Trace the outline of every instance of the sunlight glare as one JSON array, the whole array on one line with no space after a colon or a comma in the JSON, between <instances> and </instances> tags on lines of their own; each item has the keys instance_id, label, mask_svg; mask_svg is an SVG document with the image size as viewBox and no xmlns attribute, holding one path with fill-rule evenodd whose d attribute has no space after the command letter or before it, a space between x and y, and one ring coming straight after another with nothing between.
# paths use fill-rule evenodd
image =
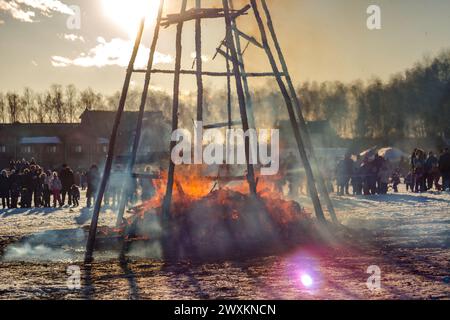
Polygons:
<instances>
[{"instance_id":1,"label":"sunlight glare","mask_svg":"<svg viewBox=\"0 0 450 320\"><path fill-rule=\"evenodd\" d=\"M127 32L130 38L134 38L138 29L141 18L145 17L147 22L152 22L155 20L159 6L159 0L102 0L103 13L113 20Z\"/></svg>"}]
</instances>

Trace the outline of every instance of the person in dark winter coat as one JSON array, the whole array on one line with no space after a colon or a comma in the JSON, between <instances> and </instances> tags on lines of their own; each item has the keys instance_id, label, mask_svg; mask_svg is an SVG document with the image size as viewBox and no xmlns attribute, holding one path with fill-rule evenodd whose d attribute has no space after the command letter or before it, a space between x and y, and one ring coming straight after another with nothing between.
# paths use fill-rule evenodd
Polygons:
<instances>
[{"instance_id":1,"label":"person in dark winter coat","mask_svg":"<svg viewBox=\"0 0 450 320\"><path fill-rule=\"evenodd\" d=\"M411 170L405 177L404 180L404 182L406 186L406 191L409 191L413 192L414 191L413 174Z\"/></svg>"},{"instance_id":2,"label":"person in dark winter coat","mask_svg":"<svg viewBox=\"0 0 450 320\"><path fill-rule=\"evenodd\" d=\"M384 192L384 183L381 181L380 176L381 178L380 172L385 162L385 159L377 154L375 155L375 159L373 162L373 167L374 173L376 177L375 179L376 183L376 193L381 194Z\"/></svg>"},{"instance_id":3,"label":"person in dark winter coat","mask_svg":"<svg viewBox=\"0 0 450 320\"><path fill-rule=\"evenodd\" d=\"M18 204L18 200L20 195L21 189L21 180L20 176L18 172L14 170L12 170L9 178L10 182L10 192L11 202L10 204L11 208L17 208Z\"/></svg>"},{"instance_id":4,"label":"person in dark winter coat","mask_svg":"<svg viewBox=\"0 0 450 320\"><path fill-rule=\"evenodd\" d=\"M87 208L91 207L91 200L95 198L98 191L98 189L100 181L100 175L98 167L95 165L93 165L87 174L87 191L86 195L87 199Z\"/></svg>"},{"instance_id":5,"label":"person in dark winter coat","mask_svg":"<svg viewBox=\"0 0 450 320\"><path fill-rule=\"evenodd\" d=\"M40 178L42 182L42 203L45 208L48 208L52 205L50 204L51 194L50 186L51 180L51 172L46 173L42 173L40 177Z\"/></svg>"},{"instance_id":6,"label":"person in dark winter coat","mask_svg":"<svg viewBox=\"0 0 450 320\"><path fill-rule=\"evenodd\" d=\"M373 158L366 158L361 168L362 176L364 177L363 182L363 189L364 195L375 195L377 192L377 186L376 186L378 174L378 170L375 164L375 162Z\"/></svg>"},{"instance_id":7,"label":"person in dark winter coat","mask_svg":"<svg viewBox=\"0 0 450 320\"><path fill-rule=\"evenodd\" d=\"M33 184L33 179L32 174L29 169L25 169L22 175L21 176L21 207L24 208L31 208L31 206L33 190L34 185Z\"/></svg>"},{"instance_id":8,"label":"person in dark winter coat","mask_svg":"<svg viewBox=\"0 0 450 320\"><path fill-rule=\"evenodd\" d=\"M43 206L43 193L45 181L45 179L43 175L43 171L39 166L36 172L36 176L37 176L35 189L34 194L35 207L39 207Z\"/></svg>"},{"instance_id":9,"label":"person in dark winter coat","mask_svg":"<svg viewBox=\"0 0 450 320\"><path fill-rule=\"evenodd\" d=\"M439 169L442 176L443 184L442 190L446 191L450 191L450 153L448 148L445 148L442 153L439 159Z\"/></svg>"},{"instance_id":10,"label":"person in dark winter coat","mask_svg":"<svg viewBox=\"0 0 450 320\"><path fill-rule=\"evenodd\" d=\"M425 167L426 155L424 151L422 150L417 150L414 158L412 162L413 163L414 185L414 192L418 193L419 192L425 192L426 190L425 179Z\"/></svg>"},{"instance_id":11,"label":"person in dark winter coat","mask_svg":"<svg viewBox=\"0 0 450 320\"><path fill-rule=\"evenodd\" d=\"M8 174L6 170L1 171L0 180L0 195L2 202L3 209L9 208L10 206L10 180L8 176Z\"/></svg>"},{"instance_id":12,"label":"person in dark winter coat","mask_svg":"<svg viewBox=\"0 0 450 320\"><path fill-rule=\"evenodd\" d=\"M69 192L72 185L75 184L74 174L73 172L67 164L63 164L63 168L60 173L59 175L59 179L61 180L62 187L61 191L62 203L63 206L65 204L66 194L68 197L68 206L72 205L72 200Z\"/></svg>"},{"instance_id":13,"label":"person in dark winter coat","mask_svg":"<svg viewBox=\"0 0 450 320\"><path fill-rule=\"evenodd\" d=\"M436 190L440 191L439 179L440 181L439 163L439 159L435 156L433 152L429 152L428 158L427 159L425 163L425 175L427 190L431 190L433 188L433 184L435 186Z\"/></svg>"},{"instance_id":14,"label":"person in dark winter coat","mask_svg":"<svg viewBox=\"0 0 450 320\"><path fill-rule=\"evenodd\" d=\"M40 179L41 169L36 165L31 165L30 168L30 173L32 181L32 187L31 194L34 198L34 206L38 209L41 205L42 190L42 186L40 186Z\"/></svg>"},{"instance_id":15,"label":"person in dark winter coat","mask_svg":"<svg viewBox=\"0 0 450 320\"><path fill-rule=\"evenodd\" d=\"M362 175L361 168L362 163L361 156L358 155L353 167L351 181L353 191L353 195L362 195L363 183L363 179Z\"/></svg>"},{"instance_id":16,"label":"person in dark winter coat","mask_svg":"<svg viewBox=\"0 0 450 320\"><path fill-rule=\"evenodd\" d=\"M74 207L78 207L79 205L80 195L80 191L77 185L75 185L75 184L71 186L70 191L70 195L72 199L72 202Z\"/></svg>"}]
</instances>

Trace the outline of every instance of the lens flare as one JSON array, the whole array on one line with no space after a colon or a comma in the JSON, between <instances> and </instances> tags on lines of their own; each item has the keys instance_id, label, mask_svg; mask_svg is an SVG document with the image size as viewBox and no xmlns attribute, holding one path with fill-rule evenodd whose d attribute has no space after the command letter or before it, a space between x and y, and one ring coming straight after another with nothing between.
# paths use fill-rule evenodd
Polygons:
<instances>
[{"instance_id":1,"label":"lens flare","mask_svg":"<svg viewBox=\"0 0 450 320\"><path fill-rule=\"evenodd\" d=\"M302 285L308 288L312 286L314 282L311 276L307 274L302 274L300 278Z\"/></svg>"}]
</instances>

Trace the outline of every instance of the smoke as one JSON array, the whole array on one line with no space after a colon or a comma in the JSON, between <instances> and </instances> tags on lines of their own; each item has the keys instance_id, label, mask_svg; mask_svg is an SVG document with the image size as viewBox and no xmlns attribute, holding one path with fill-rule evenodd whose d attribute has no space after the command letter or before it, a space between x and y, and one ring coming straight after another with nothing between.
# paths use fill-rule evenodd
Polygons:
<instances>
[{"instance_id":1,"label":"smoke","mask_svg":"<svg viewBox=\"0 0 450 320\"><path fill-rule=\"evenodd\" d=\"M48 231L35 234L24 238L18 242L10 245L6 248L2 260L7 261L72 261L81 259L81 253L84 247L84 241L85 235L84 230L78 229L70 230Z\"/></svg>"},{"instance_id":2,"label":"smoke","mask_svg":"<svg viewBox=\"0 0 450 320\"><path fill-rule=\"evenodd\" d=\"M2 260L7 262L14 261L23 261L27 262L34 261L65 261L72 260L73 256L67 252L62 249L56 249L48 247L44 245L33 245L29 243L26 243L18 245L12 245L7 247L6 251Z\"/></svg>"}]
</instances>

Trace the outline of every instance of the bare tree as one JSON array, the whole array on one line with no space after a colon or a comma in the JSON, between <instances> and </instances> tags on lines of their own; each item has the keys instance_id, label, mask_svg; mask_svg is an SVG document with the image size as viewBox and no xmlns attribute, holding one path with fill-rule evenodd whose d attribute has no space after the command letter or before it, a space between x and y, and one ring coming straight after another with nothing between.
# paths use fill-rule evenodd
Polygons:
<instances>
[{"instance_id":1,"label":"bare tree","mask_svg":"<svg viewBox=\"0 0 450 320\"><path fill-rule=\"evenodd\" d=\"M6 105L5 98L3 93L0 93L0 118L2 123L5 123L6 121Z\"/></svg>"},{"instance_id":2,"label":"bare tree","mask_svg":"<svg viewBox=\"0 0 450 320\"><path fill-rule=\"evenodd\" d=\"M35 97L33 92L30 88L26 87L21 98L21 104L23 112L23 115L25 122L30 123L34 122L35 119L36 109Z\"/></svg>"},{"instance_id":3,"label":"bare tree","mask_svg":"<svg viewBox=\"0 0 450 320\"><path fill-rule=\"evenodd\" d=\"M48 121L50 121L51 115L51 97L49 93L41 93L36 96L37 105L36 112L36 121L39 123L44 123Z\"/></svg>"},{"instance_id":4,"label":"bare tree","mask_svg":"<svg viewBox=\"0 0 450 320\"><path fill-rule=\"evenodd\" d=\"M57 85L55 84L51 86L51 90L50 92L51 94L52 108L54 111L58 123L62 123L65 122L65 108L63 90L61 85Z\"/></svg>"},{"instance_id":5,"label":"bare tree","mask_svg":"<svg viewBox=\"0 0 450 320\"><path fill-rule=\"evenodd\" d=\"M88 88L80 93L80 104L83 109L92 110L96 108L102 107L103 100L103 96L99 93L95 93L91 88Z\"/></svg>"},{"instance_id":6,"label":"bare tree","mask_svg":"<svg viewBox=\"0 0 450 320\"><path fill-rule=\"evenodd\" d=\"M18 122L20 113L20 98L18 94L13 92L8 92L7 95L8 108L10 123L14 123Z\"/></svg>"},{"instance_id":7,"label":"bare tree","mask_svg":"<svg viewBox=\"0 0 450 320\"><path fill-rule=\"evenodd\" d=\"M75 122L75 118L78 111L77 98L78 93L76 87L72 84L71 84L66 87L65 94L65 104L67 112L68 117L68 121L71 123Z\"/></svg>"}]
</instances>

